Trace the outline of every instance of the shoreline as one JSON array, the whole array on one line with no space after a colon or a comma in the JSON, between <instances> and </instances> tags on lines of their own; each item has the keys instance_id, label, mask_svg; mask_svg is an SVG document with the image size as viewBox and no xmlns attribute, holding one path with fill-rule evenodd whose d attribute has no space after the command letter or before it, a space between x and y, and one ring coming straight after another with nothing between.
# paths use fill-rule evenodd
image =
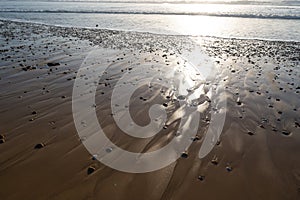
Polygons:
<instances>
[{"instance_id":1,"label":"shoreline","mask_svg":"<svg viewBox=\"0 0 300 200\"><path fill-rule=\"evenodd\" d=\"M251 41L256 41L279 42L296 43L300 43L300 39L299 41L295 40L280 40L276 39L258 38L246 38L240 37L242 38L236 37L223 37L213 36L197 35L193 35L173 34L167 34L151 32L135 31L130 31L114 29L104 29L92 27L79 27L59 25L55 25L39 22L28 21L24 20L14 19L10 19L0 18L0 21L5 22L5 21L10 22L22 23L27 24L31 24L45 26L61 28L67 28L71 29L73 28L86 30L97 31L104 31L119 32L131 34L141 34L161 36L180 37L197 37L211 39L216 39L223 40L221 39L228 40L239 40L244 41L242 40Z\"/></svg>"}]
</instances>

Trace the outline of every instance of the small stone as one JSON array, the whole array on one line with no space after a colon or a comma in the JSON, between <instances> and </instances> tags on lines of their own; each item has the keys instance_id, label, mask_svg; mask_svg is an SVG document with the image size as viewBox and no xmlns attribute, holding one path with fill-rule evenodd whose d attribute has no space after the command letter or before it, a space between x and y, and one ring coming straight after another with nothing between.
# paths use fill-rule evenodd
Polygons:
<instances>
[{"instance_id":1,"label":"small stone","mask_svg":"<svg viewBox=\"0 0 300 200\"><path fill-rule=\"evenodd\" d=\"M291 134L291 133L285 130L283 130L282 133L283 134L287 136Z\"/></svg>"},{"instance_id":2,"label":"small stone","mask_svg":"<svg viewBox=\"0 0 300 200\"><path fill-rule=\"evenodd\" d=\"M111 147L108 147L108 149L107 147L105 151L108 153L111 153L113 150Z\"/></svg>"},{"instance_id":3,"label":"small stone","mask_svg":"<svg viewBox=\"0 0 300 200\"><path fill-rule=\"evenodd\" d=\"M0 144L5 143L5 139L3 138L1 139L0 140Z\"/></svg>"},{"instance_id":4,"label":"small stone","mask_svg":"<svg viewBox=\"0 0 300 200\"><path fill-rule=\"evenodd\" d=\"M95 171L95 167L90 166L87 170L87 174L89 175L93 173Z\"/></svg>"},{"instance_id":5,"label":"small stone","mask_svg":"<svg viewBox=\"0 0 300 200\"><path fill-rule=\"evenodd\" d=\"M177 99L183 101L181 100L185 100L186 97L182 95L179 95L177 98Z\"/></svg>"},{"instance_id":6,"label":"small stone","mask_svg":"<svg viewBox=\"0 0 300 200\"><path fill-rule=\"evenodd\" d=\"M60 97L63 98L63 99L67 97L65 96Z\"/></svg>"},{"instance_id":7,"label":"small stone","mask_svg":"<svg viewBox=\"0 0 300 200\"><path fill-rule=\"evenodd\" d=\"M98 155L96 154L92 156L92 160L97 160Z\"/></svg>"},{"instance_id":8,"label":"small stone","mask_svg":"<svg viewBox=\"0 0 300 200\"><path fill-rule=\"evenodd\" d=\"M226 170L229 172L233 171L232 170L232 167L228 166L226 166Z\"/></svg>"},{"instance_id":9,"label":"small stone","mask_svg":"<svg viewBox=\"0 0 300 200\"><path fill-rule=\"evenodd\" d=\"M34 148L36 149L40 149L46 146L45 145L44 143L38 143L40 144L36 144Z\"/></svg>"},{"instance_id":10,"label":"small stone","mask_svg":"<svg viewBox=\"0 0 300 200\"><path fill-rule=\"evenodd\" d=\"M198 180L203 181L204 181L205 177L206 176L201 175L199 177L198 175Z\"/></svg>"},{"instance_id":11,"label":"small stone","mask_svg":"<svg viewBox=\"0 0 300 200\"><path fill-rule=\"evenodd\" d=\"M0 139L5 139L5 136L2 134L0 134Z\"/></svg>"},{"instance_id":12,"label":"small stone","mask_svg":"<svg viewBox=\"0 0 300 200\"><path fill-rule=\"evenodd\" d=\"M265 128L263 124L260 124L259 127L264 129Z\"/></svg>"},{"instance_id":13,"label":"small stone","mask_svg":"<svg viewBox=\"0 0 300 200\"><path fill-rule=\"evenodd\" d=\"M181 155L182 158L188 158L188 153L187 152L183 152Z\"/></svg>"},{"instance_id":14,"label":"small stone","mask_svg":"<svg viewBox=\"0 0 300 200\"><path fill-rule=\"evenodd\" d=\"M254 135L254 133L250 131L248 131L248 135L252 135L250 136Z\"/></svg>"},{"instance_id":15,"label":"small stone","mask_svg":"<svg viewBox=\"0 0 300 200\"><path fill-rule=\"evenodd\" d=\"M197 134L196 136L191 139L194 141L194 142L200 140L199 136Z\"/></svg>"},{"instance_id":16,"label":"small stone","mask_svg":"<svg viewBox=\"0 0 300 200\"><path fill-rule=\"evenodd\" d=\"M212 164L217 165L218 163L218 162L217 158L214 158L211 162Z\"/></svg>"},{"instance_id":17,"label":"small stone","mask_svg":"<svg viewBox=\"0 0 300 200\"><path fill-rule=\"evenodd\" d=\"M36 115L37 113L38 112L34 111L33 110L32 115Z\"/></svg>"},{"instance_id":18,"label":"small stone","mask_svg":"<svg viewBox=\"0 0 300 200\"><path fill-rule=\"evenodd\" d=\"M167 103L163 103L164 108L165 107L168 107L168 104Z\"/></svg>"},{"instance_id":19,"label":"small stone","mask_svg":"<svg viewBox=\"0 0 300 200\"><path fill-rule=\"evenodd\" d=\"M47 64L49 67L58 66L61 64L57 63L47 63Z\"/></svg>"}]
</instances>

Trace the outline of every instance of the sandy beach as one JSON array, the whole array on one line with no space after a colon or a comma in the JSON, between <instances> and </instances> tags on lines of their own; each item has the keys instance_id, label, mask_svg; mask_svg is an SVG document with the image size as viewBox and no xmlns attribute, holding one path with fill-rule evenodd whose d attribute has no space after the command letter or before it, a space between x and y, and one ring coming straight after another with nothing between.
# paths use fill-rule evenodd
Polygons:
<instances>
[{"instance_id":1,"label":"sandy beach","mask_svg":"<svg viewBox=\"0 0 300 200\"><path fill-rule=\"evenodd\" d=\"M125 54L131 51L140 52L140 57L145 60L154 57L161 63L165 63L165 57L172 59L171 46L178 53L192 48L193 44L184 36L151 34L145 33L51 26L8 21L0 21L0 151L0 199L107 199L111 200L140 199L154 200L235 199L268 199L277 200L288 199L295 200L300 198L300 46L300 42L291 42L239 39L225 39L213 37L194 37L213 60L219 71L217 80L225 86L225 91L221 96L227 98L226 118L224 127L218 143L204 159L198 159L198 153L210 122L210 113L209 108L201 117L197 134L186 155L167 167L153 172L137 174L121 172L108 167L95 159L84 147L75 127L72 112L72 92L77 73L85 58L93 48L116 49L125 53L111 58L111 70L99 82L96 95L96 110L101 125L112 142L125 149L136 152L150 151L164 146L174 137L178 124L174 123L162 130L160 134L149 140L136 139L124 134L114 123L111 103L112 89L122 74L129 69ZM165 106L169 116L177 106L161 88L154 86L150 92L148 87L138 89L131 100L132 117L138 124L145 125L150 121L147 115L150 105L154 102Z\"/></svg>"}]
</instances>

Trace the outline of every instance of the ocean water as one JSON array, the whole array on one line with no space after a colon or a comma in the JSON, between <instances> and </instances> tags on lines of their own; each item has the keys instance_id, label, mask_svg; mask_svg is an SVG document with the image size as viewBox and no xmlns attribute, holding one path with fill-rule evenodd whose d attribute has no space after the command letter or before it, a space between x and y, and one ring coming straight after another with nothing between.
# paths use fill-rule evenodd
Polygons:
<instances>
[{"instance_id":1,"label":"ocean water","mask_svg":"<svg viewBox=\"0 0 300 200\"><path fill-rule=\"evenodd\" d=\"M166 1L153 0L129 1L125 0L105 1L98 0L90 1L86 0L76 1L22 1L0 1L0 18L4 19L35 22L40 23L62 26L82 27L108 29L117 30L146 32L164 34L192 35L211 36L229 38L249 38L286 41L287 40L300 41L300 0L292 1L208 1L195 0L191 1L170 0Z\"/></svg>"}]
</instances>

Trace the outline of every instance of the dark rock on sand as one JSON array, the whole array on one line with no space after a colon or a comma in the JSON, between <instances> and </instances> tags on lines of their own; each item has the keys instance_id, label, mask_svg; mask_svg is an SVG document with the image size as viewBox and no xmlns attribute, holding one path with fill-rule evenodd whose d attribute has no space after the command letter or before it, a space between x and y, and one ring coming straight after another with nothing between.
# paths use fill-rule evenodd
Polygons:
<instances>
[{"instance_id":1,"label":"dark rock on sand","mask_svg":"<svg viewBox=\"0 0 300 200\"><path fill-rule=\"evenodd\" d=\"M0 140L0 144L5 143L5 139L3 138L1 139Z\"/></svg>"},{"instance_id":2,"label":"dark rock on sand","mask_svg":"<svg viewBox=\"0 0 300 200\"><path fill-rule=\"evenodd\" d=\"M196 135L196 136L191 139L194 141L194 142L200 140L199 136Z\"/></svg>"},{"instance_id":3,"label":"dark rock on sand","mask_svg":"<svg viewBox=\"0 0 300 200\"><path fill-rule=\"evenodd\" d=\"M282 134L287 136L291 134L289 131L284 130L283 129Z\"/></svg>"},{"instance_id":4,"label":"dark rock on sand","mask_svg":"<svg viewBox=\"0 0 300 200\"><path fill-rule=\"evenodd\" d=\"M226 166L226 170L229 172L231 172L233 170L231 166Z\"/></svg>"},{"instance_id":5,"label":"dark rock on sand","mask_svg":"<svg viewBox=\"0 0 300 200\"><path fill-rule=\"evenodd\" d=\"M47 63L47 64L49 67L58 66L61 64L59 63Z\"/></svg>"},{"instance_id":6,"label":"dark rock on sand","mask_svg":"<svg viewBox=\"0 0 300 200\"><path fill-rule=\"evenodd\" d=\"M199 177L198 175L198 180L203 181L205 180L205 176L201 175Z\"/></svg>"},{"instance_id":7,"label":"dark rock on sand","mask_svg":"<svg viewBox=\"0 0 300 200\"><path fill-rule=\"evenodd\" d=\"M183 152L181 155L182 158L188 158L188 153L187 152Z\"/></svg>"},{"instance_id":8,"label":"dark rock on sand","mask_svg":"<svg viewBox=\"0 0 300 200\"><path fill-rule=\"evenodd\" d=\"M90 166L87 170L87 174L89 175L93 173L95 171L95 167Z\"/></svg>"},{"instance_id":9,"label":"dark rock on sand","mask_svg":"<svg viewBox=\"0 0 300 200\"><path fill-rule=\"evenodd\" d=\"M250 131L248 131L247 134L252 136L253 134L254 136L254 133Z\"/></svg>"},{"instance_id":10,"label":"dark rock on sand","mask_svg":"<svg viewBox=\"0 0 300 200\"><path fill-rule=\"evenodd\" d=\"M35 149L40 149L46 146L45 145L44 143L38 143L40 144L36 144L34 148Z\"/></svg>"},{"instance_id":11,"label":"dark rock on sand","mask_svg":"<svg viewBox=\"0 0 300 200\"><path fill-rule=\"evenodd\" d=\"M215 158L211 160L211 163L215 165L218 165L218 160L219 159Z\"/></svg>"}]
</instances>

